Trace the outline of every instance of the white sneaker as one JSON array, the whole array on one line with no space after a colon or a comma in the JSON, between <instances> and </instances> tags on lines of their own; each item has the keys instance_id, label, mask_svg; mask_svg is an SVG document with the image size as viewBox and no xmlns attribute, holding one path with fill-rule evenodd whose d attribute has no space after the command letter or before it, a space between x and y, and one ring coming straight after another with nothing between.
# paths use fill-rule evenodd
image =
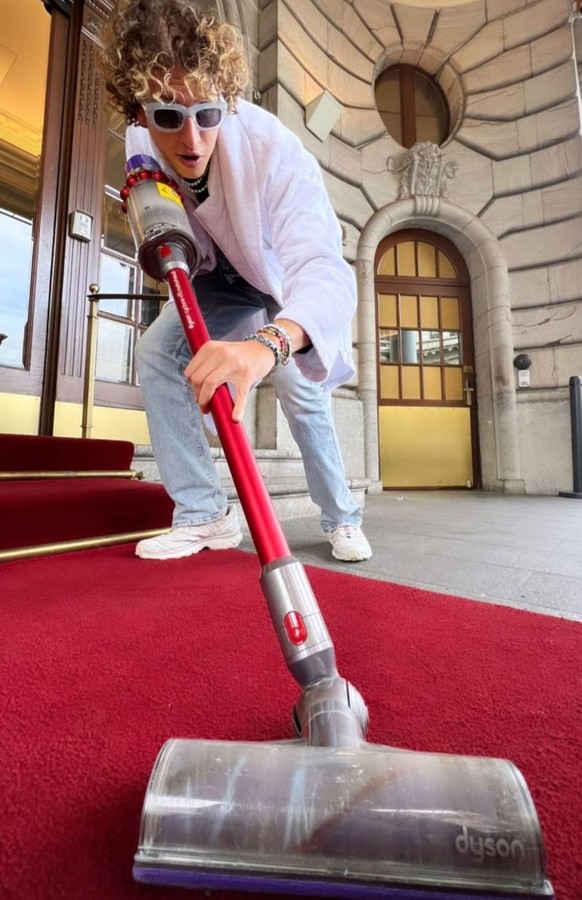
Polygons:
<instances>
[{"instance_id":1,"label":"white sneaker","mask_svg":"<svg viewBox=\"0 0 582 900\"><path fill-rule=\"evenodd\" d=\"M140 541L136 546L135 552L138 557L146 559L173 559L186 557L197 553L206 548L213 550L229 549L237 547L242 539L236 507L229 507L227 513L222 517L209 523L190 526L176 526L170 531L159 536Z\"/></svg>"},{"instance_id":2,"label":"white sneaker","mask_svg":"<svg viewBox=\"0 0 582 900\"><path fill-rule=\"evenodd\" d=\"M360 527L353 525L340 525L333 529L329 534L329 539L332 546L332 555L337 559L342 561L351 562L369 560L372 556L372 550Z\"/></svg>"}]
</instances>

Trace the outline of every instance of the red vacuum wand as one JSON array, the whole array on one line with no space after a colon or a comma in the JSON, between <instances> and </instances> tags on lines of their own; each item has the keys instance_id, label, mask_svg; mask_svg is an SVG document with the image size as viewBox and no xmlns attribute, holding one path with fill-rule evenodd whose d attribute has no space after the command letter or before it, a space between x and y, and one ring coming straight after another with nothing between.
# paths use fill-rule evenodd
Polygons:
<instances>
[{"instance_id":1,"label":"red vacuum wand","mask_svg":"<svg viewBox=\"0 0 582 900\"><path fill-rule=\"evenodd\" d=\"M209 406L231 473L261 564L265 565L278 559L290 556L290 550L275 514L272 502L261 476L249 441L242 424L232 420L233 401L227 385L221 385L214 393ZM161 267L167 268L166 278L177 306L188 342L193 354L210 338L187 272L175 262L181 251L169 244L164 244L159 251Z\"/></svg>"}]
</instances>

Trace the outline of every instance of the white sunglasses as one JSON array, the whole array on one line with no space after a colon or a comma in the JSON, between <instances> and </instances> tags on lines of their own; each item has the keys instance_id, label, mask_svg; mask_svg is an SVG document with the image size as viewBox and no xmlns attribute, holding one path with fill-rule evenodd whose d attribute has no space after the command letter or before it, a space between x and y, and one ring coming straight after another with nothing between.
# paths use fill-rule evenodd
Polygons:
<instances>
[{"instance_id":1,"label":"white sunglasses","mask_svg":"<svg viewBox=\"0 0 582 900\"><path fill-rule=\"evenodd\" d=\"M221 98L218 100L198 103L188 107L177 103L150 102L143 104L146 119L156 130L164 132L175 132L180 130L188 117L193 118L198 129L202 131L214 130L220 127L228 108L225 100Z\"/></svg>"}]
</instances>

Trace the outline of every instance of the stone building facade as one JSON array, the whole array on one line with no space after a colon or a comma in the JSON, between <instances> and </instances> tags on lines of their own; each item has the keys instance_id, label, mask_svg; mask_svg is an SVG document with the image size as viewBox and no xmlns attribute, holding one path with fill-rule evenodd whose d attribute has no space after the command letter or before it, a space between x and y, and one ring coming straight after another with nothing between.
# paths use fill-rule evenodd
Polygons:
<instances>
[{"instance_id":1,"label":"stone building facade","mask_svg":"<svg viewBox=\"0 0 582 900\"><path fill-rule=\"evenodd\" d=\"M381 240L392 232L413 227L445 236L461 253L469 270L473 315L481 484L487 490L549 494L571 489L572 472L569 379L582 372L582 240L582 143L580 133L580 94L575 51L579 25L570 0L480 0L442 8L367 0L263 0L256 6L230 0L223 11L246 33L254 68L255 98L293 129L319 160L335 210L343 226L345 256L357 270L359 304L353 343L358 361L358 380L335 394L336 415L349 474L366 476L373 491L379 484L377 405L377 350L375 324L374 254ZM430 74L444 91L451 115L450 135L444 144L404 149L388 135L375 105L374 84L380 72L396 63L411 63ZM306 107L325 91L337 102L339 115L324 141L306 127ZM531 358L530 387L519 387L514 357L525 353ZM282 425L278 442L287 440Z\"/></svg>"}]
</instances>

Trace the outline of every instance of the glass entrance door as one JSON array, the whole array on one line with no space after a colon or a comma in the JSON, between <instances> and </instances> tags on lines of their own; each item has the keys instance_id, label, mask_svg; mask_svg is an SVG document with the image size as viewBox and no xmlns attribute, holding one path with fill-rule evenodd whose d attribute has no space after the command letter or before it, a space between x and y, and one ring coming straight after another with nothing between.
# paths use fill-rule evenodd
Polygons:
<instances>
[{"instance_id":1,"label":"glass entrance door","mask_svg":"<svg viewBox=\"0 0 582 900\"><path fill-rule=\"evenodd\" d=\"M37 229L37 217L51 17L39 0L20 0L17 4L2 0L2 33L0 39L0 331L2 338L0 349L0 365L23 371L29 367L34 309L32 279Z\"/></svg>"}]
</instances>

